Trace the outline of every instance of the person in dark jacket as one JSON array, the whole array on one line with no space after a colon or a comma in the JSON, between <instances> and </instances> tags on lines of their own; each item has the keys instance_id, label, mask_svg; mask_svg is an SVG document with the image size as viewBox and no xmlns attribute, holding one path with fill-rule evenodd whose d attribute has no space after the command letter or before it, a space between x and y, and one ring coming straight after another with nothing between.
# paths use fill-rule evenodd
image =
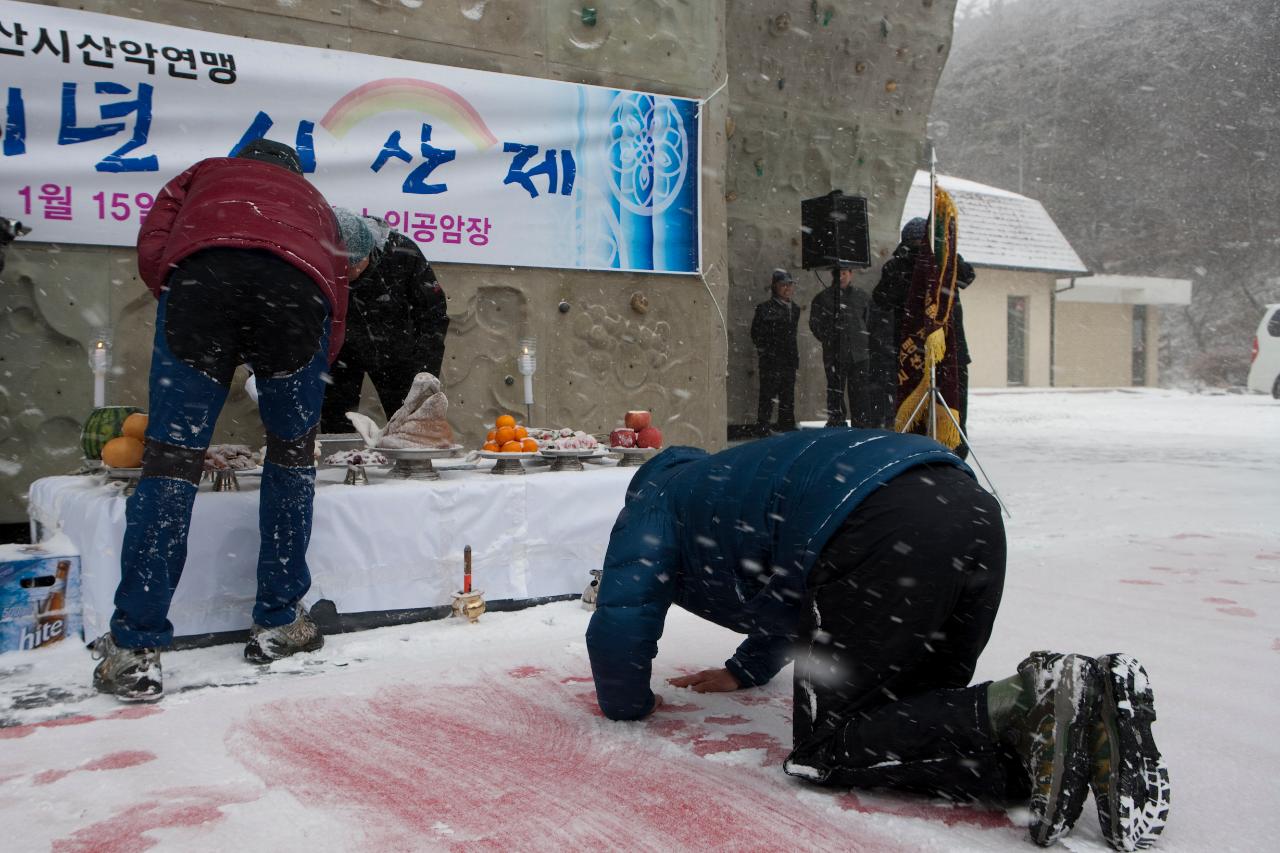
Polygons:
<instances>
[{"instance_id":1,"label":"person in dark jacket","mask_svg":"<svg viewBox=\"0 0 1280 853\"><path fill-rule=\"evenodd\" d=\"M856 427L869 427L870 411L867 377L868 353L866 317L868 296L853 284L854 272L852 266L844 265L832 270L832 284L820 292L811 303L809 328L822 346L824 368L827 384L827 427L846 425L846 395L849 421Z\"/></svg>"},{"instance_id":2,"label":"person in dark jacket","mask_svg":"<svg viewBox=\"0 0 1280 853\"><path fill-rule=\"evenodd\" d=\"M870 356L869 381L873 426L889 429L894 428L898 382L898 353L902 342L903 316L917 258L926 238L927 219L917 217L905 224L901 233L901 241L891 258L882 267L880 279L872 294L868 316ZM967 419L968 365L971 361L964 332L961 306L958 293L952 314L960 375L961 400L957 402L963 432ZM957 268L957 284L962 290L975 280L975 273L971 265L959 256ZM958 450L963 459L968 452L963 444Z\"/></svg>"},{"instance_id":3,"label":"person in dark jacket","mask_svg":"<svg viewBox=\"0 0 1280 853\"><path fill-rule=\"evenodd\" d=\"M364 376L368 373L388 419L402 405L417 374L424 371L440 377L449 320L446 297L431 266L413 240L386 225L381 219L362 217L372 236L372 243L362 264L363 268L351 281L346 343L331 372L333 381L326 393L321 420L321 433L349 433L353 429L344 414L358 408ZM356 218L355 212L343 211Z\"/></svg>"},{"instance_id":4,"label":"person in dark jacket","mask_svg":"<svg viewBox=\"0 0 1280 853\"><path fill-rule=\"evenodd\" d=\"M324 640L300 603L311 583L305 555L310 535L314 488L313 445L329 363L341 346L347 299L348 258L335 217L324 197L303 177L297 153L285 145L261 139L250 143L237 157L201 160L165 185L142 225L137 245L140 276L159 300L150 375L149 416L140 482L127 503L120 578L109 632L95 642L95 687L126 701L153 700L163 695L160 649L171 642L174 629L166 616L186 559L186 538L204 457L236 366L247 361L255 370L267 450L262 475L257 599L245 658L261 663L297 652L319 649Z\"/></svg>"},{"instance_id":5,"label":"person in dark jacket","mask_svg":"<svg viewBox=\"0 0 1280 853\"><path fill-rule=\"evenodd\" d=\"M777 431L790 431L796 428L794 405L795 380L799 364L797 337L797 330L801 309L793 301L795 281L785 269L775 269L772 275L770 300L757 304L751 327L751 336L758 353L759 373L758 429L761 435L769 435L774 398L778 401Z\"/></svg>"},{"instance_id":6,"label":"person in dark jacket","mask_svg":"<svg viewBox=\"0 0 1280 853\"><path fill-rule=\"evenodd\" d=\"M1006 548L999 506L957 457L929 438L874 430L826 429L775 436L711 455L693 448L668 448L637 471L613 529L586 639L599 707L610 720L636 720L662 709L649 681L667 611L672 604L747 637L723 666L668 680L698 692L724 692L764 685L794 657L793 749L783 768L790 774L820 785L893 788L962 800L1030 798L1034 841L1051 844L1078 818L1091 783L1100 802L1121 802L1125 820L1167 809L1167 785L1152 784L1164 770L1150 737L1149 719L1126 718L1125 707L1151 707L1145 672L1131 656L1115 655L1098 661L1079 655L1033 653L1006 680L970 685L977 660L989 638L1002 593ZM1104 742L1126 757L1091 775L1092 747ZM1153 820L1144 824L1143 838L1159 833Z\"/></svg>"}]
</instances>

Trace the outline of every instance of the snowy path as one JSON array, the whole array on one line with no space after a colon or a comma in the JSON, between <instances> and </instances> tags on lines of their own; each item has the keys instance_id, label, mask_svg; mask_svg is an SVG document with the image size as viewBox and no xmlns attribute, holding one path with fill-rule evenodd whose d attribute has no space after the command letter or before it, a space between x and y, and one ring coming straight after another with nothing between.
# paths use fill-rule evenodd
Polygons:
<instances>
[{"instance_id":1,"label":"snowy path","mask_svg":"<svg viewBox=\"0 0 1280 853\"><path fill-rule=\"evenodd\" d=\"M778 767L789 741L790 685L786 673L765 689L705 697L665 687L669 707L643 724L609 724L595 710L582 636L589 616L574 603L562 603L510 614L487 614L477 627L446 621L333 637L317 659L284 661L262 671L244 664L233 646L166 655L167 698L154 708L124 708L88 690L89 654L76 646L0 659L0 811L7 828L6 849L76 851L441 849L475 843L490 849L659 849L1030 850L1018 816L888 796L814 790L785 777ZM1031 648L1138 653L1152 675L1160 718L1154 731L1171 767L1174 811L1158 850L1269 850L1280 831L1275 768L1280 761L1280 478L1280 405L1263 398L1152 392L974 394L973 441L1011 510L1009 580L995 635L979 666L979 678L1003 677ZM662 677L722 662L738 638L673 610L655 670ZM1090 806L1064 849L1104 850ZM50 707L37 701L48 694L64 697Z\"/></svg>"}]
</instances>

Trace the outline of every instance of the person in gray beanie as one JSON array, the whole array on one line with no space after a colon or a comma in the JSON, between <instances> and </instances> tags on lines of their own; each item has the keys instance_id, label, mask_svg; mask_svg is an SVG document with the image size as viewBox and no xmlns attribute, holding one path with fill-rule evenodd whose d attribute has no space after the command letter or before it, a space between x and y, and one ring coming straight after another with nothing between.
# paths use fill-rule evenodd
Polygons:
<instances>
[{"instance_id":1,"label":"person in gray beanie","mask_svg":"<svg viewBox=\"0 0 1280 853\"><path fill-rule=\"evenodd\" d=\"M321 415L321 433L349 433L352 428L345 414L358 409L364 377L368 374L388 418L402 405L416 375L424 371L440 376L449 321L445 295L431 266L412 239L390 227L380 219L337 207L333 208L348 247L352 268L346 343L333 368Z\"/></svg>"}]
</instances>

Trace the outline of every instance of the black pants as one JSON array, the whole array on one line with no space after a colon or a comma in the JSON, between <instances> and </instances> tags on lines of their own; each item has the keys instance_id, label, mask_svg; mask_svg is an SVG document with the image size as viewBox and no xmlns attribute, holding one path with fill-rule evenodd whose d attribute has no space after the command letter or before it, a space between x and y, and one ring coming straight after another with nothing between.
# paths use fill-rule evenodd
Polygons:
<instances>
[{"instance_id":1,"label":"black pants","mask_svg":"<svg viewBox=\"0 0 1280 853\"><path fill-rule=\"evenodd\" d=\"M358 410L364 377L368 373L388 420L400 408L408 394L415 376L426 368L416 363L402 363L374 366L366 364L359 353L344 350L331 369L331 382L323 404L320 429L322 433L351 433L354 428L345 416L345 412Z\"/></svg>"},{"instance_id":2,"label":"black pants","mask_svg":"<svg viewBox=\"0 0 1280 853\"><path fill-rule=\"evenodd\" d=\"M794 396L796 369L790 367L778 368L774 366L761 364L759 374L758 426L763 429L769 426L775 397L778 402L777 429L782 430L791 430L796 428L794 405Z\"/></svg>"},{"instance_id":3,"label":"black pants","mask_svg":"<svg viewBox=\"0 0 1280 853\"><path fill-rule=\"evenodd\" d=\"M824 360L827 385L827 402L828 424L844 423L847 417L854 428L870 428L878 426L874 419L870 388L869 365L867 361L851 362L840 369L834 361ZM845 403L846 395L848 399L848 410Z\"/></svg>"},{"instance_id":4,"label":"black pants","mask_svg":"<svg viewBox=\"0 0 1280 853\"><path fill-rule=\"evenodd\" d=\"M787 763L787 772L826 785L890 788L962 800L1015 798L1029 793L1013 757L989 734L984 684L969 686L977 659L989 639L1002 593L1006 549L998 503L961 470L947 466L925 466L900 475L863 502L825 548L808 580L809 598L798 636L814 638L796 660L793 752Z\"/></svg>"}]
</instances>

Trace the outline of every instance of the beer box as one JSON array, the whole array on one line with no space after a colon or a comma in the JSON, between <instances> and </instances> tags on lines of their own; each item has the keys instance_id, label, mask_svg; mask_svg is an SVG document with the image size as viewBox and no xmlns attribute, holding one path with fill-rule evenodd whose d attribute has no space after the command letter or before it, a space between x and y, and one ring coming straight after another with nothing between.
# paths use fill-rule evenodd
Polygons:
<instances>
[{"instance_id":1,"label":"beer box","mask_svg":"<svg viewBox=\"0 0 1280 853\"><path fill-rule=\"evenodd\" d=\"M25 651L52 645L67 638L82 639L80 583L80 560L70 542L61 537L39 545L0 545L0 652Z\"/></svg>"}]
</instances>

